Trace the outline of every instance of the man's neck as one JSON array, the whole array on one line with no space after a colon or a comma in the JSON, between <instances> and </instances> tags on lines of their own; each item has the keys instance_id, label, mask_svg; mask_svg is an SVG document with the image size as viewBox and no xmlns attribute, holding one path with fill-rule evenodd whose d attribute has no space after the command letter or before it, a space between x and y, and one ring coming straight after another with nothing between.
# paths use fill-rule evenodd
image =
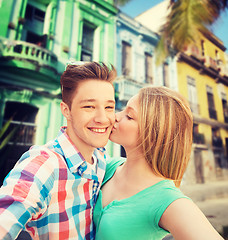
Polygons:
<instances>
[{"instance_id":1,"label":"man's neck","mask_svg":"<svg viewBox=\"0 0 228 240\"><path fill-rule=\"evenodd\" d=\"M94 147L90 146L90 147L85 145L81 142L78 142L77 139L73 138L68 130L68 127L66 131L66 132L68 136L77 149L81 154L85 160L87 162L91 164L93 164L93 160L92 156L95 149Z\"/></svg>"}]
</instances>

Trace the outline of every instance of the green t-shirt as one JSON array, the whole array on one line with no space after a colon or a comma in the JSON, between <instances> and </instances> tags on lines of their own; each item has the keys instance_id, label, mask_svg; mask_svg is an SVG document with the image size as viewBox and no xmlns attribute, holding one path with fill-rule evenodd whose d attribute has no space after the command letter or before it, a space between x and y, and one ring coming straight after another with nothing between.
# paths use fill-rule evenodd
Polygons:
<instances>
[{"instance_id":1,"label":"green t-shirt","mask_svg":"<svg viewBox=\"0 0 228 240\"><path fill-rule=\"evenodd\" d=\"M162 215L168 206L177 199L182 198L188 198L177 188L176 188L173 182L169 180L163 180L151 186L128 198L121 200L115 200L103 208L102 205L102 190L100 190L96 205L95 206L93 218L96 228L96 240L159 240L169 233L158 226L159 222ZM102 185L104 185L114 174L118 166L124 163L124 158L114 159L108 164L107 164L105 177Z\"/></svg>"}]
</instances>

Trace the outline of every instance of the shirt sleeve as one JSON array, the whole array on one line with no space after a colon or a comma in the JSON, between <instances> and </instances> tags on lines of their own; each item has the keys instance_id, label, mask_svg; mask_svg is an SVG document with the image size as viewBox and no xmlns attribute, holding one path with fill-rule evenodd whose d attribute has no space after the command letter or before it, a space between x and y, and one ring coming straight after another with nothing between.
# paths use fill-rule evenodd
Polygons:
<instances>
[{"instance_id":1,"label":"shirt sleeve","mask_svg":"<svg viewBox=\"0 0 228 240\"><path fill-rule=\"evenodd\" d=\"M190 199L181 192L180 189L179 189L174 186L167 187L161 190L160 195L159 193L159 198L157 202L157 206L155 213L156 211L155 218L155 224L158 228L159 226L159 222L162 216L165 211L169 206L171 204L176 200L178 199L185 198Z\"/></svg>"},{"instance_id":2,"label":"shirt sleeve","mask_svg":"<svg viewBox=\"0 0 228 240\"><path fill-rule=\"evenodd\" d=\"M15 239L28 221L38 219L46 210L51 197L50 192L53 186L54 180L53 176L54 174L54 168L51 163L50 156L47 152L38 149L34 149L25 153L8 175L5 180L2 187L0 189L0 239Z\"/></svg>"}]
</instances>

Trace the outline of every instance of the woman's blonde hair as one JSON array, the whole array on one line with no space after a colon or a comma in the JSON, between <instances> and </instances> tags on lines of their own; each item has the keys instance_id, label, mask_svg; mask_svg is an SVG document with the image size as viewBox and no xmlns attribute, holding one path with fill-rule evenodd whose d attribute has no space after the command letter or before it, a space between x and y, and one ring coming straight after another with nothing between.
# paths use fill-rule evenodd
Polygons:
<instances>
[{"instance_id":1,"label":"woman's blonde hair","mask_svg":"<svg viewBox=\"0 0 228 240\"><path fill-rule=\"evenodd\" d=\"M141 89L139 92L139 103L140 107L139 112L139 129L141 146L145 157L155 174L170 179L174 180L176 186L179 187L184 173L190 158L192 141L192 132L193 120L191 111L188 102L182 95L177 92L165 87L147 87Z\"/></svg>"}]
</instances>

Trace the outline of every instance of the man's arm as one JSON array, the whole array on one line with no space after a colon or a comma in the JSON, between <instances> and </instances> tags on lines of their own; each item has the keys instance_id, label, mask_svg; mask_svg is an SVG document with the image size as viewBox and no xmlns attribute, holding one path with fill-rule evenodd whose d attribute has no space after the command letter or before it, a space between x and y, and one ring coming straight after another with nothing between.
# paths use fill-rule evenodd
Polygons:
<instances>
[{"instance_id":1,"label":"man's arm","mask_svg":"<svg viewBox=\"0 0 228 240\"><path fill-rule=\"evenodd\" d=\"M28 157L28 153L22 156L19 162L10 173L8 177L5 180L3 185L0 190L0 239L15 239L23 228L25 227L26 223L32 219L36 219L46 211L48 203L48 198L47 194L48 190L44 184L51 175L52 169L49 163L48 158L49 158L48 154L41 154L37 151L33 151ZM54 181L47 181L52 184ZM49 186L50 189L52 187L51 184Z\"/></svg>"}]
</instances>

